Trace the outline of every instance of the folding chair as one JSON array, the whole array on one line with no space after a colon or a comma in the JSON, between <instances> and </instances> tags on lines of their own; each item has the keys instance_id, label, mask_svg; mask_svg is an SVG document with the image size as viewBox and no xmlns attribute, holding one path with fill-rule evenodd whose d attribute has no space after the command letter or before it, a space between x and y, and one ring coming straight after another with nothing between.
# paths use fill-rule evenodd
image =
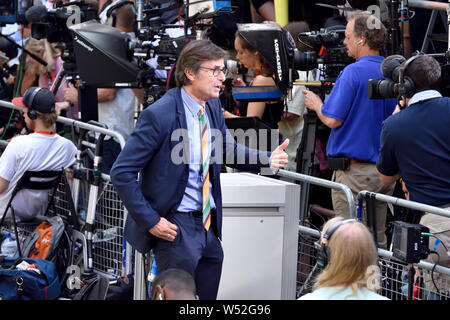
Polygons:
<instances>
[{"instance_id":1,"label":"folding chair","mask_svg":"<svg viewBox=\"0 0 450 320\"><path fill-rule=\"evenodd\" d=\"M57 188L61 180L62 175L64 174L64 169L59 171L26 171L21 178L17 184L13 191L10 199L3 214L3 216L0 222L0 226L2 226L9 209L11 209L12 221L17 244L18 248L19 256L22 257L22 252L20 246L17 228L16 218L14 210L12 203L14 198L20 190L26 189L35 190L52 190L51 198L47 203L46 209L44 213L44 217L48 213L50 206L53 205L54 197ZM35 225L37 221L32 221L23 223L23 225Z\"/></svg>"}]
</instances>

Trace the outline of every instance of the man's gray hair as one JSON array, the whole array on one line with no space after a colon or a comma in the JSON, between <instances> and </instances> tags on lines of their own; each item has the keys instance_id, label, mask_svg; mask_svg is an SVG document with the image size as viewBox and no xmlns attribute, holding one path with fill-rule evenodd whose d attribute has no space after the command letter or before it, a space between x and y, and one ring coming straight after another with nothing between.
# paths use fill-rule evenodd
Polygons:
<instances>
[{"instance_id":1,"label":"man's gray hair","mask_svg":"<svg viewBox=\"0 0 450 320\"><path fill-rule=\"evenodd\" d=\"M366 11L358 11L349 17L349 21L354 20L354 36L364 36L370 48L374 50L383 50L384 46L387 39L387 31L385 27L381 21L374 15Z\"/></svg>"}]
</instances>

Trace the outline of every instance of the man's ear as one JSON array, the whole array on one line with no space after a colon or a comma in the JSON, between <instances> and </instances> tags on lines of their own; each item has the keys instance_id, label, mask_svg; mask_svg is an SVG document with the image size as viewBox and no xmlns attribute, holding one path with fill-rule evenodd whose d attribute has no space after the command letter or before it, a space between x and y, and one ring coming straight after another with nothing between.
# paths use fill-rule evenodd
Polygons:
<instances>
[{"instance_id":1,"label":"man's ear","mask_svg":"<svg viewBox=\"0 0 450 320\"><path fill-rule=\"evenodd\" d=\"M185 68L184 71L185 75L190 81L194 80L195 75L194 71L190 68Z\"/></svg>"},{"instance_id":2,"label":"man's ear","mask_svg":"<svg viewBox=\"0 0 450 320\"><path fill-rule=\"evenodd\" d=\"M159 285L158 284L155 288L155 291L154 300L164 300L163 293L163 288Z\"/></svg>"}]
</instances>

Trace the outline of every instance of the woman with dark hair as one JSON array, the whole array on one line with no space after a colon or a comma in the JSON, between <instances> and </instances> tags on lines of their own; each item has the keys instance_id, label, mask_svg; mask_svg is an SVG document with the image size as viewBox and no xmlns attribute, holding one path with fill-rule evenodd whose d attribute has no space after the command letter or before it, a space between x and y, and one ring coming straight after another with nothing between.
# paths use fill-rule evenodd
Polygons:
<instances>
[{"instance_id":1,"label":"woman with dark hair","mask_svg":"<svg viewBox=\"0 0 450 320\"><path fill-rule=\"evenodd\" d=\"M274 86L275 82L273 78L274 71L256 49L250 46L250 45L237 31L235 38L236 59L248 69L253 68L255 75L249 85L252 86ZM281 100L276 102L259 102L239 103L238 108L239 114L235 115L228 111L224 111L224 118L232 118L240 116L245 117L257 117L265 122L272 128L277 128L277 124L280 120L283 109L283 103ZM246 83L242 79L238 78L233 81L233 86L246 86Z\"/></svg>"}]
</instances>

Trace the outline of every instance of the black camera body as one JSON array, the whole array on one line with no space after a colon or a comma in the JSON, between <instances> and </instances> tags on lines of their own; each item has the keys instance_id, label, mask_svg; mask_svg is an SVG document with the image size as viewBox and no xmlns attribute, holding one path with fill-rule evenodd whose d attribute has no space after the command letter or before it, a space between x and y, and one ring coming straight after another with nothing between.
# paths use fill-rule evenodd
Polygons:
<instances>
[{"instance_id":1,"label":"black camera body","mask_svg":"<svg viewBox=\"0 0 450 320\"><path fill-rule=\"evenodd\" d=\"M417 263L421 260L427 258L429 254L429 237L422 233L429 233L429 228L419 224L412 224L401 221L392 222L394 226L393 235L393 257L394 257L406 263Z\"/></svg>"},{"instance_id":2,"label":"black camera body","mask_svg":"<svg viewBox=\"0 0 450 320\"><path fill-rule=\"evenodd\" d=\"M345 26L334 26L329 28L316 31L302 33L298 35L299 39L310 45L315 50L312 52L299 53L299 57L309 56L309 59L304 58L300 59L296 58L295 65L296 69L301 70L311 70L319 65L322 65L321 76L324 82L335 82L341 71L348 65L354 62L355 60L347 55L347 49L343 42L345 38ZM311 60L315 58L316 59L315 63Z\"/></svg>"},{"instance_id":3,"label":"black camera body","mask_svg":"<svg viewBox=\"0 0 450 320\"><path fill-rule=\"evenodd\" d=\"M32 37L36 39L46 39L52 43L71 43L73 38L68 26L91 20L96 17L95 7L83 0L79 0L63 4L59 2L59 6L54 9L48 9L44 6L35 6L26 11L26 16L27 20L32 23Z\"/></svg>"}]
</instances>

